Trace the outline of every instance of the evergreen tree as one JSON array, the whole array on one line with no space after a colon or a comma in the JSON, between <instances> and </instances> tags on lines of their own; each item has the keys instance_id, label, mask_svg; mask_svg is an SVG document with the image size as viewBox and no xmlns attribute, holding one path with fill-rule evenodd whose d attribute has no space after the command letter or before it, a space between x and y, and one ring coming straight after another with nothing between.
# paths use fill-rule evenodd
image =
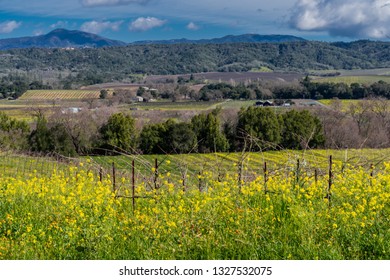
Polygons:
<instances>
[{"instance_id":1,"label":"evergreen tree","mask_svg":"<svg viewBox=\"0 0 390 280\"><path fill-rule=\"evenodd\" d=\"M318 147L324 144L325 140L323 133L323 130L321 122L317 117L313 116L310 112L306 110L300 111L292 110L287 112L282 115L283 124L282 141L282 145L284 148L293 149L311 148Z\"/></svg>"},{"instance_id":2,"label":"evergreen tree","mask_svg":"<svg viewBox=\"0 0 390 280\"><path fill-rule=\"evenodd\" d=\"M10 117L6 114L0 111L0 145L1 149L22 150L26 149L27 145L27 141L29 132L29 127L27 122L18 120Z\"/></svg>"},{"instance_id":3,"label":"evergreen tree","mask_svg":"<svg viewBox=\"0 0 390 280\"><path fill-rule=\"evenodd\" d=\"M29 137L29 144L32 151L41 152L49 152L53 151L53 146L54 148L53 142L51 138L50 131L48 127L47 120L43 113L40 110L37 115L37 118L36 129L32 131L32 132Z\"/></svg>"},{"instance_id":4,"label":"evergreen tree","mask_svg":"<svg viewBox=\"0 0 390 280\"><path fill-rule=\"evenodd\" d=\"M100 92L99 98L102 99L106 99L108 95L108 91L104 89L103 88Z\"/></svg>"},{"instance_id":5,"label":"evergreen tree","mask_svg":"<svg viewBox=\"0 0 390 280\"><path fill-rule=\"evenodd\" d=\"M74 145L73 144L71 136L67 133L65 126L62 124L57 124L50 128L49 133L51 140L52 147L52 151L65 156L69 156L72 157L77 155L77 153Z\"/></svg>"},{"instance_id":6,"label":"evergreen tree","mask_svg":"<svg viewBox=\"0 0 390 280\"><path fill-rule=\"evenodd\" d=\"M196 148L196 136L192 129L191 125L186 123L176 123L174 120L170 119L165 122L160 124L156 124L145 126L140 135L140 144L139 146L142 151L147 154L151 154L156 153L156 154L167 153L188 153L192 151Z\"/></svg>"},{"instance_id":7,"label":"evergreen tree","mask_svg":"<svg viewBox=\"0 0 390 280\"><path fill-rule=\"evenodd\" d=\"M140 134L140 140L139 147L142 152L146 154L157 154L164 153L165 143L164 138L163 138L166 132L166 126L163 124L153 124L149 125L146 125L142 130Z\"/></svg>"},{"instance_id":8,"label":"evergreen tree","mask_svg":"<svg viewBox=\"0 0 390 280\"><path fill-rule=\"evenodd\" d=\"M217 109L212 112L208 114L201 114L193 117L191 121L192 129L194 132L198 141L198 151L202 153L211 152L223 152L229 150L229 144L224 134L221 129L221 125L219 119L220 109Z\"/></svg>"},{"instance_id":9,"label":"evergreen tree","mask_svg":"<svg viewBox=\"0 0 390 280\"><path fill-rule=\"evenodd\" d=\"M165 140L168 147L167 151L170 153L180 154L183 153L188 153L194 151L196 147L197 143L197 139L195 134L192 129L190 124L186 123L172 123L167 127L165 137L162 138Z\"/></svg>"},{"instance_id":10,"label":"evergreen tree","mask_svg":"<svg viewBox=\"0 0 390 280\"><path fill-rule=\"evenodd\" d=\"M252 106L245 109L244 108L239 111L238 122L236 130L236 134L240 143L239 148L242 149L249 144L253 150L274 149L280 144L282 128L280 120L274 111L269 108L255 107Z\"/></svg>"},{"instance_id":11,"label":"evergreen tree","mask_svg":"<svg viewBox=\"0 0 390 280\"><path fill-rule=\"evenodd\" d=\"M100 130L102 143L101 147L109 149L131 152L136 148L137 140L135 127L135 123L134 119L130 116L122 113L118 113L111 115L106 124L102 126Z\"/></svg>"}]
</instances>

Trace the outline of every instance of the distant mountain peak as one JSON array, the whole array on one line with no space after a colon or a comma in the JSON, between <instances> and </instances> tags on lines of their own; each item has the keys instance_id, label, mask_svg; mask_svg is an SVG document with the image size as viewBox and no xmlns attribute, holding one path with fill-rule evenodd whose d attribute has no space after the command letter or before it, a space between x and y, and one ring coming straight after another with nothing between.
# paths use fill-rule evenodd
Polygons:
<instances>
[{"instance_id":1,"label":"distant mountain peak","mask_svg":"<svg viewBox=\"0 0 390 280\"><path fill-rule=\"evenodd\" d=\"M62 28L58 28L56 29L55 29L51 31L48 33L47 34L47 35L52 34L66 32L70 32L72 31Z\"/></svg>"},{"instance_id":2,"label":"distant mountain peak","mask_svg":"<svg viewBox=\"0 0 390 280\"><path fill-rule=\"evenodd\" d=\"M95 34L90 33L76 30L59 29L55 29L50 32L44 35L35 36L29 37L25 37L5 39L0 40L0 50L8 49L21 48L30 48L34 47L41 48L60 48L73 47L77 48L88 47L121 46L126 46L126 43L119 41L108 39Z\"/></svg>"}]
</instances>

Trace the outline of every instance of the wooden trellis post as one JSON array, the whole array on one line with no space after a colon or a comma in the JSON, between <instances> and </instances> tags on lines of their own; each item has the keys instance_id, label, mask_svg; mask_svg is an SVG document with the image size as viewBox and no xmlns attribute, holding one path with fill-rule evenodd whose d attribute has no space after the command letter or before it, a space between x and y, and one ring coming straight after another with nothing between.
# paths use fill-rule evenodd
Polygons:
<instances>
[{"instance_id":1,"label":"wooden trellis post","mask_svg":"<svg viewBox=\"0 0 390 280\"><path fill-rule=\"evenodd\" d=\"M198 173L198 177L199 181L198 184L198 188L201 193L202 189L202 173L200 170Z\"/></svg>"},{"instance_id":2,"label":"wooden trellis post","mask_svg":"<svg viewBox=\"0 0 390 280\"><path fill-rule=\"evenodd\" d=\"M333 175L332 166L333 162L332 155L330 155L329 160L329 175L328 184L327 197L329 204L330 207L331 199L331 187L333 183Z\"/></svg>"},{"instance_id":3,"label":"wooden trellis post","mask_svg":"<svg viewBox=\"0 0 390 280\"><path fill-rule=\"evenodd\" d=\"M264 162L263 173L264 171L264 192L266 195L268 191L267 189L268 173L267 166L267 162Z\"/></svg>"},{"instance_id":4,"label":"wooden trellis post","mask_svg":"<svg viewBox=\"0 0 390 280\"><path fill-rule=\"evenodd\" d=\"M113 191L115 194L116 197L116 173L115 162L112 162L112 168L113 184Z\"/></svg>"},{"instance_id":5,"label":"wooden trellis post","mask_svg":"<svg viewBox=\"0 0 390 280\"><path fill-rule=\"evenodd\" d=\"M156 157L155 161L155 165L154 169L155 167L154 174L154 186L156 190L158 187L157 181L158 179L158 161Z\"/></svg>"},{"instance_id":6,"label":"wooden trellis post","mask_svg":"<svg viewBox=\"0 0 390 280\"><path fill-rule=\"evenodd\" d=\"M135 210L135 162L133 159L132 164L132 199L133 213Z\"/></svg>"},{"instance_id":7,"label":"wooden trellis post","mask_svg":"<svg viewBox=\"0 0 390 280\"><path fill-rule=\"evenodd\" d=\"M296 176L295 180L295 184L299 184L300 176L300 159L297 159L296 171L295 178Z\"/></svg>"},{"instance_id":8,"label":"wooden trellis post","mask_svg":"<svg viewBox=\"0 0 390 280\"><path fill-rule=\"evenodd\" d=\"M103 178L103 167L100 167L99 170L99 181L102 182Z\"/></svg>"},{"instance_id":9,"label":"wooden trellis post","mask_svg":"<svg viewBox=\"0 0 390 280\"><path fill-rule=\"evenodd\" d=\"M241 191L242 183L242 179L243 163L241 159L238 164L238 182L240 193Z\"/></svg>"}]
</instances>

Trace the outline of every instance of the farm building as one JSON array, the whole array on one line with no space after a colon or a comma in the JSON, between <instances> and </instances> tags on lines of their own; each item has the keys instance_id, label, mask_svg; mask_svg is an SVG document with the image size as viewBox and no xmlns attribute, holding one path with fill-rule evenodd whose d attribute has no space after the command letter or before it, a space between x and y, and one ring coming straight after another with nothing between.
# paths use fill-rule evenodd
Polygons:
<instances>
[{"instance_id":1,"label":"farm building","mask_svg":"<svg viewBox=\"0 0 390 280\"><path fill-rule=\"evenodd\" d=\"M268 100L264 101L256 101L255 106L266 107L268 107L275 106L273 102Z\"/></svg>"},{"instance_id":2,"label":"farm building","mask_svg":"<svg viewBox=\"0 0 390 280\"><path fill-rule=\"evenodd\" d=\"M78 113L83 109L76 107L72 107L64 109L61 112L64 114L68 113L72 113L74 114Z\"/></svg>"},{"instance_id":3,"label":"farm building","mask_svg":"<svg viewBox=\"0 0 390 280\"><path fill-rule=\"evenodd\" d=\"M140 96L136 96L132 98L132 101L135 102L144 102L144 98Z\"/></svg>"}]
</instances>

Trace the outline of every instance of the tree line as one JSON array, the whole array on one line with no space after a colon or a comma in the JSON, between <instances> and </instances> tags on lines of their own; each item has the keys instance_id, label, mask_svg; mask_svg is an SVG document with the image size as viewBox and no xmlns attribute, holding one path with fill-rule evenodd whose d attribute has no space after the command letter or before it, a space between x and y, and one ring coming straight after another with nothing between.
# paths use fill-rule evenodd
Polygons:
<instances>
[{"instance_id":1,"label":"tree line","mask_svg":"<svg viewBox=\"0 0 390 280\"><path fill-rule=\"evenodd\" d=\"M331 82L319 82L313 81L307 77L298 84L291 83L289 84L283 84L271 83L265 84L254 82L247 85L241 84L234 86L225 83L207 85L200 90L201 98L199 99L204 100L217 99L222 97L232 99L264 99L268 98L273 99L314 99L318 100L323 99L362 99L372 97L377 97L390 98L390 84L382 80L371 84L355 83L348 84L341 82L337 83Z\"/></svg>"},{"instance_id":2,"label":"tree line","mask_svg":"<svg viewBox=\"0 0 390 280\"><path fill-rule=\"evenodd\" d=\"M155 154L168 154L220 152L249 150L254 151L287 149L301 149L321 147L325 141L322 125L319 119L308 111L291 110L283 113L278 113L269 108L251 107L241 109L233 122L222 123L220 119L221 108L217 108L211 112L197 115L191 118L190 122L179 122L171 119L158 123L145 125L142 129L137 129L134 118L124 113L115 113L110 115L106 121L99 123L93 114L81 120L69 114L53 116L50 120L39 110L36 114L36 126L31 130L25 121L16 120L3 113L0 116L2 120L0 130L0 147L5 148L42 153L49 153L53 152L68 156L92 154L132 153ZM14 141L16 134L18 140Z\"/></svg>"},{"instance_id":3,"label":"tree line","mask_svg":"<svg viewBox=\"0 0 390 280\"><path fill-rule=\"evenodd\" d=\"M228 99L239 100L272 99L314 99L318 100L323 99L331 99L335 98L342 99L362 99L370 97L377 97L390 98L390 84L382 80L369 85L357 83L346 84L348 83L317 82L313 81L307 77L297 83L260 82L256 81L248 83L240 83L236 84L228 83L213 83L203 86L199 92L188 95L191 99L204 101Z\"/></svg>"},{"instance_id":4,"label":"tree line","mask_svg":"<svg viewBox=\"0 0 390 280\"><path fill-rule=\"evenodd\" d=\"M389 99L390 97L390 84L382 80L375 82L371 84L354 83L348 84L340 82L341 83L330 83L332 82L322 83L314 82L309 78L307 77L301 81L303 87L303 91L299 93L292 91L288 92L288 90L276 92L275 95L280 98L286 95L290 98L294 98L302 96L313 99L330 99L334 98L345 99L361 99L369 97L383 97Z\"/></svg>"},{"instance_id":5,"label":"tree line","mask_svg":"<svg viewBox=\"0 0 390 280\"><path fill-rule=\"evenodd\" d=\"M14 74L10 74L4 76L0 78L0 99L5 99L10 98L15 99L19 97L28 90L45 89L52 89L51 85L44 84L40 81L31 81L24 75Z\"/></svg>"}]
</instances>

